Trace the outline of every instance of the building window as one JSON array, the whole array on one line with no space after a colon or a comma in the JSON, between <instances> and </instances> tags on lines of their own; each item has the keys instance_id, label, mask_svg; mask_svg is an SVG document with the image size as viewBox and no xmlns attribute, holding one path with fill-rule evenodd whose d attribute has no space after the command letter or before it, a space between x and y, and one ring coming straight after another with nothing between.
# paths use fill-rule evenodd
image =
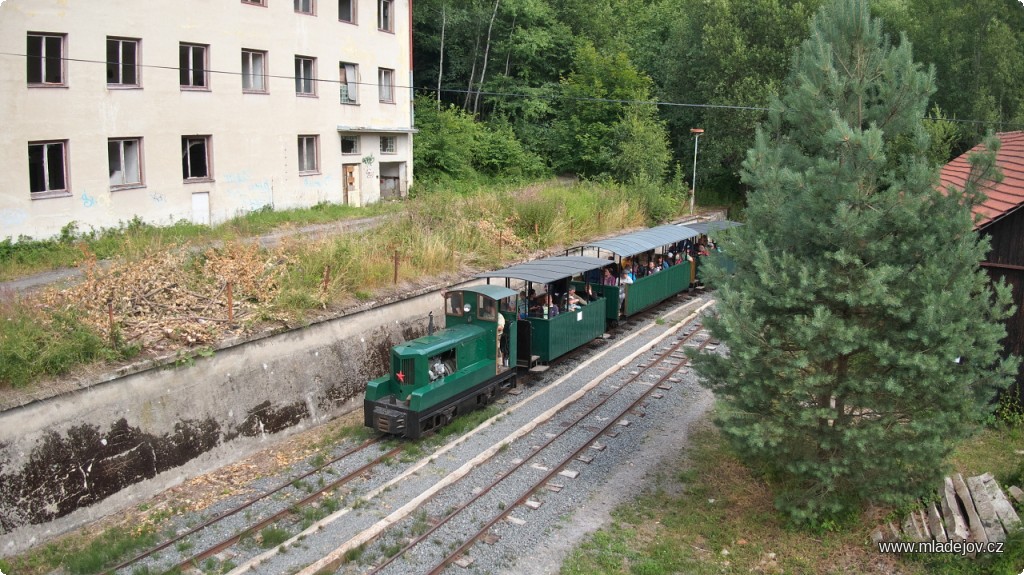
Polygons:
<instances>
[{"instance_id":1,"label":"building window","mask_svg":"<svg viewBox=\"0 0 1024 575\"><path fill-rule=\"evenodd\" d=\"M127 187L138 187L143 184L142 175L141 152L141 139L136 138L132 139L108 139L108 156L109 182L112 189Z\"/></svg>"},{"instance_id":2,"label":"building window","mask_svg":"<svg viewBox=\"0 0 1024 575\"><path fill-rule=\"evenodd\" d=\"M392 32L394 31L393 13L393 0L378 0L378 29L383 31Z\"/></svg>"},{"instance_id":3,"label":"building window","mask_svg":"<svg viewBox=\"0 0 1024 575\"><path fill-rule=\"evenodd\" d=\"M294 6L295 12L308 15L314 15L315 5L313 0L294 0Z\"/></svg>"},{"instance_id":4,"label":"building window","mask_svg":"<svg viewBox=\"0 0 1024 575\"><path fill-rule=\"evenodd\" d=\"M355 2L352 0L339 0L338 9L338 15L339 21L351 23L355 23Z\"/></svg>"},{"instance_id":5,"label":"building window","mask_svg":"<svg viewBox=\"0 0 1024 575\"><path fill-rule=\"evenodd\" d=\"M260 6L266 6L266 0L240 0L243 2L242 3L251 5Z\"/></svg>"},{"instance_id":6,"label":"building window","mask_svg":"<svg viewBox=\"0 0 1024 575\"><path fill-rule=\"evenodd\" d=\"M242 49L242 72L243 92L263 93L267 93L266 78L266 52L253 50Z\"/></svg>"},{"instance_id":7,"label":"building window","mask_svg":"<svg viewBox=\"0 0 1024 575\"><path fill-rule=\"evenodd\" d=\"M394 70L379 68L379 98L380 102L389 103L394 103Z\"/></svg>"},{"instance_id":8,"label":"building window","mask_svg":"<svg viewBox=\"0 0 1024 575\"><path fill-rule=\"evenodd\" d=\"M67 160L67 141L37 142L28 143L30 191L33 197L50 197L68 195Z\"/></svg>"},{"instance_id":9,"label":"building window","mask_svg":"<svg viewBox=\"0 0 1024 575\"><path fill-rule=\"evenodd\" d=\"M385 154L396 154L396 142L397 138L394 136L380 136L380 153Z\"/></svg>"},{"instance_id":10,"label":"building window","mask_svg":"<svg viewBox=\"0 0 1024 575\"><path fill-rule=\"evenodd\" d=\"M108 86L126 86L135 87L139 86L138 69L139 40L131 39L107 38L106 68Z\"/></svg>"},{"instance_id":11,"label":"building window","mask_svg":"<svg viewBox=\"0 0 1024 575\"><path fill-rule=\"evenodd\" d=\"M358 69L356 64L346 63L340 63L339 69L340 81L340 102L343 104L354 104L358 103Z\"/></svg>"},{"instance_id":12,"label":"building window","mask_svg":"<svg viewBox=\"0 0 1024 575\"><path fill-rule=\"evenodd\" d=\"M295 89L297 95L316 96L316 81L315 83L316 62L315 58L295 56Z\"/></svg>"},{"instance_id":13,"label":"building window","mask_svg":"<svg viewBox=\"0 0 1024 575\"><path fill-rule=\"evenodd\" d=\"M212 179L210 147L210 136L182 136L182 157L183 179L187 181L206 181Z\"/></svg>"},{"instance_id":14,"label":"building window","mask_svg":"<svg viewBox=\"0 0 1024 575\"><path fill-rule=\"evenodd\" d=\"M64 51L65 35L51 34L27 34L27 82L31 85L44 85L61 86L65 84L64 61Z\"/></svg>"},{"instance_id":15,"label":"building window","mask_svg":"<svg viewBox=\"0 0 1024 575\"><path fill-rule=\"evenodd\" d=\"M180 87L188 89L208 89L208 76L207 70L208 46L203 45L180 43L179 48L179 65Z\"/></svg>"},{"instance_id":16,"label":"building window","mask_svg":"<svg viewBox=\"0 0 1024 575\"><path fill-rule=\"evenodd\" d=\"M318 173L318 149L319 137L314 135L298 136L298 165L300 174L313 174Z\"/></svg>"},{"instance_id":17,"label":"building window","mask_svg":"<svg viewBox=\"0 0 1024 575\"><path fill-rule=\"evenodd\" d=\"M341 141L341 148L342 154L359 154L359 140L358 136L348 135L343 135L340 137Z\"/></svg>"}]
</instances>

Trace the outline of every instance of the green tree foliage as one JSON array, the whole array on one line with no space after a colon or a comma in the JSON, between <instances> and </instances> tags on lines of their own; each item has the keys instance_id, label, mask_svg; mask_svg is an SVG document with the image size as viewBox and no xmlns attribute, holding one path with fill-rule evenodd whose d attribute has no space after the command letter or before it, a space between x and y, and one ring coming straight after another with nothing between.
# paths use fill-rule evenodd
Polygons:
<instances>
[{"instance_id":1,"label":"green tree foliage","mask_svg":"<svg viewBox=\"0 0 1024 575\"><path fill-rule=\"evenodd\" d=\"M1018 2L1007 0L977 0L970 2L948 2L941 0L888 0L875 2L872 9L884 18L890 30L906 30L919 60L935 64L938 89L932 100L953 118L972 120L962 126L961 137L953 151L954 156L974 146L988 130L1003 131L1023 129L1024 125L1024 10Z\"/></svg>"},{"instance_id":2,"label":"green tree foliage","mask_svg":"<svg viewBox=\"0 0 1024 575\"><path fill-rule=\"evenodd\" d=\"M684 180L692 181L693 141L689 128L704 127L700 148L698 198L741 199L744 189L738 178L746 150L754 139L754 128L768 117L764 109L786 84L789 62L821 0L646 0L637 3L602 0L418 0L414 3L415 87L439 101L470 112L476 120L509 127L526 151L541 155L552 168L591 177L601 173L615 176L616 149L614 128L626 118L627 105L609 106L578 99L608 97L623 78L596 76L600 83L579 77L609 71L585 53L590 48L598 58L653 81L642 95L631 94L629 98L671 103L657 106L657 119L664 127L673 159L685 167ZM937 105L945 118L932 146L933 159L943 163L978 143L987 130L1004 131L1024 128L1024 11L1016 0L978 0L966 3L943 0L871 0L871 13L882 16L891 31L905 30L921 62L935 64L937 90L930 98L927 117ZM567 94L582 102L574 107L563 103ZM598 117L598 125L587 123L588 116Z\"/></svg>"},{"instance_id":3,"label":"green tree foliage","mask_svg":"<svg viewBox=\"0 0 1024 575\"><path fill-rule=\"evenodd\" d=\"M420 131L415 140L414 166L418 179L431 181L453 179L472 181L482 176L508 178L535 177L544 174L547 170L541 157L525 150L508 125L498 122L482 123L475 121L471 115L452 105L447 105L438 111L435 101L422 96L415 100L418 127Z\"/></svg>"},{"instance_id":4,"label":"green tree foliage","mask_svg":"<svg viewBox=\"0 0 1024 575\"><path fill-rule=\"evenodd\" d=\"M655 107L630 103L648 100L651 86L651 79L636 69L625 53L603 54L587 41L577 48L571 73L562 81L560 98L555 105L556 115L551 127L549 144L550 160L557 171L576 173L587 177L608 176L622 183L637 175L620 169L641 169L640 176L660 183L670 163L666 152L666 137L663 124L655 118ZM640 157L646 144L653 152L649 158Z\"/></svg>"},{"instance_id":5,"label":"green tree foliage","mask_svg":"<svg viewBox=\"0 0 1024 575\"><path fill-rule=\"evenodd\" d=\"M806 36L808 18L819 2L794 2L775 0L754 3L735 0L665 0L659 10L651 10L653 21L644 21L639 27L646 31L648 42L633 44L647 54L631 53L655 81L657 99L669 102L727 107L668 106L661 111L668 123L674 154L684 165L692 166L694 144L688 129L701 126L707 131L701 140L699 176L703 182L726 179L725 185L734 187L745 151L753 140L755 127L765 119L764 107L779 90L787 73L789 60L800 39Z\"/></svg>"},{"instance_id":6,"label":"green tree foliage","mask_svg":"<svg viewBox=\"0 0 1024 575\"><path fill-rule=\"evenodd\" d=\"M978 265L988 246L972 230L970 206L980 200L974 178L964 191L938 192L936 171L925 155L929 143L921 122L934 87L932 73L914 62L908 40L892 46L868 11L867 0L834 0L812 19L810 36L795 55L783 97L772 102L769 120L760 130L743 166L742 180L750 186L748 224L721 242L736 264L736 275L711 274L719 289L719 317L710 323L713 334L729 345L729 356L703 355L696 364L707 385L724 400L719 425L738 451L778 482L777 506L798 523L824 525L868 501L895 504L933 489L952 442L966 434L997 387L1008 384L1016 362L999 359L1010 302L1006 286L992 287ZM991 172L994 159L991 153L976 158L975 175ZM893 145L907 139L916 146Z\"/></svg>"}]
</instances>

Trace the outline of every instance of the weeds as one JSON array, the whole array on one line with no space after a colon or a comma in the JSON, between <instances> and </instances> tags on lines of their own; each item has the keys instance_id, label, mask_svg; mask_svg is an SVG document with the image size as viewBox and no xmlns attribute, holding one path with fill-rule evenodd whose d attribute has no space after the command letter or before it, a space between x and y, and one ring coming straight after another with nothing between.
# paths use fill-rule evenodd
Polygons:
<instances>
[{"instance_id":1,"label":"weeds","mask_svg":"<svg viewBox=\"0 0 1024 575\"><path fill-rule=\"evenodd\" d=\"M260 547L264 549L269 549L280 545L290 537L290 532L286 529L275 527L266 527L260 533Z\"/></svg>"}]
</instances>

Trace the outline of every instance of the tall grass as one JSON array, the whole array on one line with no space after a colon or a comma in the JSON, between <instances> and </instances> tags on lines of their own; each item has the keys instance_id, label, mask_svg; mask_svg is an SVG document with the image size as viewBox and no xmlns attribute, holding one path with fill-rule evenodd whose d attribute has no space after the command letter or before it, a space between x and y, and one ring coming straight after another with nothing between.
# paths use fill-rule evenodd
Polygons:
<instances>
[{"instance_id":1,"label":"tall grass","mask_svg":"<svg viewBox=\"0 0 1024 575\"><path fill-rule=\"evenodd\" d=\"M80 230L76 222L69 223L55 239L37 240L23 236L15 240L9 237L0 241L0 282L47 270L78 265L86 257L94 256L99 259L118 257L132 258L161 249L165 249L190 243L206 243L232 240L261 234L282 228L332 222L357 217L368 217L396 211L401 206L387 202L361 208L329 204L319 204L313 207L277 211L266 208L247 213L212 227L181 221L169 226L156 226L145 223L137 217L112 228Z\"/></svg>"},{"instance_id":2,"label":"tall grass","mask_svg":"<svg viewBox=\"0 0 1024 575\"><path fill-rule=\"evenodd\" d=\"M398 284L483 268L493 269L539 251L579 245L591 238L649 222L651 209L679 211L678 201L668 207L656 189L640 189L605 183L591 182L568 186L560 184L535 185L517 193L506 189L440 190L401 203L402 215L390 218L372 231L339 235L318 240L290 237L267 259L280 258L284 271L277 279L279 288L271 301L264 303L244 321L254 324L270 319L305 320L312 310L338 307L346 302L371 299L376 291L395 282L395 259L398 255ZM60 375L83 363L121 359L138 352L89 329L73 314L26 303L6 305L0 325L0 386L23 386L45 375ZM157 229L139 223L119 232L116 240L97 237L92 242L109 241L111 253L121 252L127 259L200 239L219 239L259 233L288 223L305 224L348 215L374 213L337 206L322 206L283 214L268 211L250 214L210 231L186 224ZM219 275L206 260L219 253L237 244L228 241L225 246L194 256L184 270L198 286L210 283L210 274ZM396 211L395 206L381 207L376 212Z\"/></svg>"}]
</instances>

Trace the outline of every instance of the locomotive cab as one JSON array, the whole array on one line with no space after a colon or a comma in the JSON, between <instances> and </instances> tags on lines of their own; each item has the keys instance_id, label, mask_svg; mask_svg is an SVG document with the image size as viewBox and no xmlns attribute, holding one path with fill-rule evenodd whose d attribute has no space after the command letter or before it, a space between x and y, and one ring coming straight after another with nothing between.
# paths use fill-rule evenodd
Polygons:
<instances>
[{"instance_id":1,"label":"locomotive cab","mask_svg":"<svg viewBox=\"0 0 1024 575\"><path fill-rule=\"evenodd\" d=\"M514 312L505 312L504 308L514 309L516 292L494 286L474 286L445 293L446 328L436 333L397 345L391 351L389 373L368 383L364 403L364 419L367 426L382 432L416 438L426 431L445 424L457 415L490 402L500 388L515 384L515 370L503 365L502 340L506 324L513 323L510 339L514 339ZM512 297L509 303L501 300Z\"/></svg>"}]
</instances>

